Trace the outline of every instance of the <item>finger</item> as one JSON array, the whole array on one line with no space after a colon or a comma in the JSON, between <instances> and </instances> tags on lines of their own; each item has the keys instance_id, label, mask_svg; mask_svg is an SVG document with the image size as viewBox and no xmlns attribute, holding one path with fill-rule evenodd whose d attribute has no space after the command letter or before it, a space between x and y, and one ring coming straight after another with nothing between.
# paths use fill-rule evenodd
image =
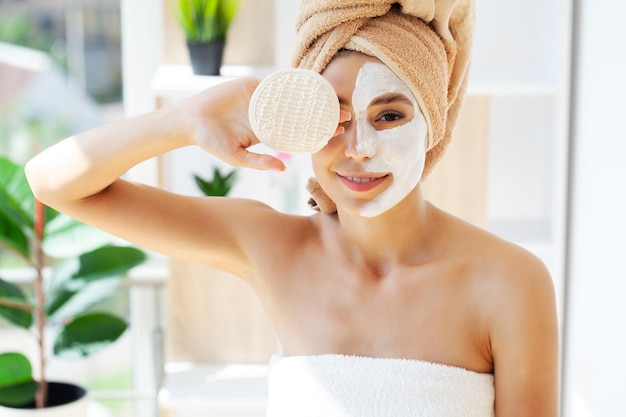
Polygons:
<instances>
[{"instance_id":1,"label":"finger","mask_svg":"<svg viewBox=\"0 0 626 417\"><path fill-rule=\"evenodd\" d=\"M241 149L233 155L234 159L236 160L236 164L245 167L261 170L284 171L286 168L284 163L278 158L271 155L252 152L245 149Z\"/></svg>"},{"instance_id":2,"label":"finger","mask_svg":"<svg viewBox=\"0 0 626 417\"><path fill-rule=\"evenodd\" d=\"M332 137L334 137L333 138L342 134L345 132L345 128L342 126L338 126Z\"/></svg>"},{"instance_id":3,"label":"finger","mask_svg":"<svg viewBox=\"0 0 626 417\"><path fill-rule=\"evenodd\" d=\"M348 111L344 110L340 110L340 114L339 121L340 124L343 123L350 121L352 117L352 114ZM340 125L339 125L333 135L333 138L344 133L345 131L345 127Z\"/></svg>"}]
</instances>

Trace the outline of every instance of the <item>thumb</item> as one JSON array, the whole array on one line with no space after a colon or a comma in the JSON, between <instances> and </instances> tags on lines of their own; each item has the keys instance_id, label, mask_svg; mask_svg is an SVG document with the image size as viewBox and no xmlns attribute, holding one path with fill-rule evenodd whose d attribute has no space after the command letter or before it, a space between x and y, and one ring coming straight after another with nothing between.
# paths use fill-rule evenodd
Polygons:
<instances>
[{"instance_id":1,"label":"thumb","mask_svg":"<svg viewBox=\"0 0 626 417\"><path fill-rule=\"evenodd\" d=\"M241 149L232 156L236 160L236 164L245 167L261 170L284 171L286 168L283 162L278 158L271 155L252 152L245 149Z\"/></svg>"}]
</instances>

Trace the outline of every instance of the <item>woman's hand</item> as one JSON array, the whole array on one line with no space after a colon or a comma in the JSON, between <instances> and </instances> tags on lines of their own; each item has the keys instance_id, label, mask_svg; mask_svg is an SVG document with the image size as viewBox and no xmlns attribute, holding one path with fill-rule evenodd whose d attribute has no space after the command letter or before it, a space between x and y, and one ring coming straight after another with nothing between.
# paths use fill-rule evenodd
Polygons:
<instances>
[{"instance_id":1,"label":"woman's hand","mask_svg":"<svg viewBox=\"0 0 626 417\"><path fill-rule=\"evenodd\" d=\"M344 110L340 110L340 117L339 124L337 128L337 129L333 135L333 138L342 134L345 132L345 128L342 124L351 120L352 116L352 114L348 111Z\"/></svg>"},{"instance_id":2,"label":"woman's hand","mask_svg":"<svg viewBox=\"0 0 626 417\"><path fill-rule=\"evenodd\" d=\"M281 171L285 169L285 165L278 158L268 154L250 152L249 148L260 143L259 139L255 136L250 126L248 115L248 109L251 97L260 80L253 78L242 78L217 85L198 94L185 102L182 111L190 115L191 143L199 146L203 149L233 166L240 166L262 170L270 170ZM351 119L351 114L341 109L339 123L333 137L342 134L345 130L341 124Z\"/></svg>"},{"instance_id":3,"label":"woman's hand","mask_svg":"<svg viewBox=\"0 0 626 417\"><path fill-rule=\"evenodd\" d=\"M251 97L260 80L253 78L243 78L220 84L204 91L184 102L182 111L189 114L190 139L191 143L199 146L208 152L233 166L238 166L264 170L284 171L285 166L281 160L271 155L251 152L249 148L260 143L252 131L249 123L248 108Z\"/></svg>"}]
</instances>

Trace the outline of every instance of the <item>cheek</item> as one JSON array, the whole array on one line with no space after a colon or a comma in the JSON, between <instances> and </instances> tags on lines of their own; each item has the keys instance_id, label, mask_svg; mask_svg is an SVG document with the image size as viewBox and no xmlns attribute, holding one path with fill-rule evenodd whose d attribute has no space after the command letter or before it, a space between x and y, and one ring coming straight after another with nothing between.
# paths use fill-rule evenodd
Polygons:
<instances>
[{"instance_id":1,"label":"cheek","mask_svg":"<svg viewBox=\"0 0 626 417\"><path fill-rule=\"evenodd\" d=\"M311 155L311 163L315 176L327 175L330 170L330 165L337 152L337 138L332 138L322 149L315 153Z\"/></svg>"},{"instance_id":2,"label":"cheek","mask_svg":"<svg viewBox=\"0 0 626 417\"><path fill-rule=\"evenodd\" d=\"M388 170L394 172L397 178L401 178L407 176L409 170L413 175L415 170L423 168L423 162L421 162L425 153L425 133L420 124L415 120L410 122L396 128L377 132L377 136L379 151L377 158L371 161L373 165L377 165L379 170L386 166Z\"/></svg>"},{"instance_id":3,"label":"cheek","mask_svg":"<svg viewBox=\"0 0 626 417\"><path fill-rule=\"evenodd\" d=\"M324 151L322 150L321 150L311 156L311 165L315 176L318 177L320 176L322 172L321 165L321 161L323 160L322 155L319 154Z\"/></svg>"}]
</instances>

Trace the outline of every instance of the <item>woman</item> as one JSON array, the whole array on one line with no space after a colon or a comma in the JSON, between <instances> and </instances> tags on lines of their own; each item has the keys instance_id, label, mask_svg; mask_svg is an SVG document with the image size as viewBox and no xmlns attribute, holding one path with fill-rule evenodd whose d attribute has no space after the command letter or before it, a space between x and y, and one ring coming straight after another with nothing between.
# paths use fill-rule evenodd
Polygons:
<instances>
[{"instance_id":1,"label":"woman","mask_svg":"<svg viewBox=\"0 0 626 417\"><path fill-rule=\"evenodd\" d=\"M199 198L182 196L119 178L137 163L180 147L195 145L233 165L280 171L285 167L279 159L246 151L257 142L249 127L246 107L259 80L242 79L222 84L168 108L82 133L47 149L27 164L27 175L37 197L58 210L139 245L173 257L221 268L246 280L262 302L274 324L283 349L271 361L268 416L557 416L558 331L552 282L543 264L532 254L441 211L424 199L419 183L441 155L451 134L467 80L472 10L471 4L461 1L365 2L337 0L303 2L298 22L299 34L295 65L320 71L335 89L341 105L340 122L334 137L312 159L316 180L311 189L321 212L310 216L285 215L259 202L242 199Z\"/></svg>"}]
</instances>

